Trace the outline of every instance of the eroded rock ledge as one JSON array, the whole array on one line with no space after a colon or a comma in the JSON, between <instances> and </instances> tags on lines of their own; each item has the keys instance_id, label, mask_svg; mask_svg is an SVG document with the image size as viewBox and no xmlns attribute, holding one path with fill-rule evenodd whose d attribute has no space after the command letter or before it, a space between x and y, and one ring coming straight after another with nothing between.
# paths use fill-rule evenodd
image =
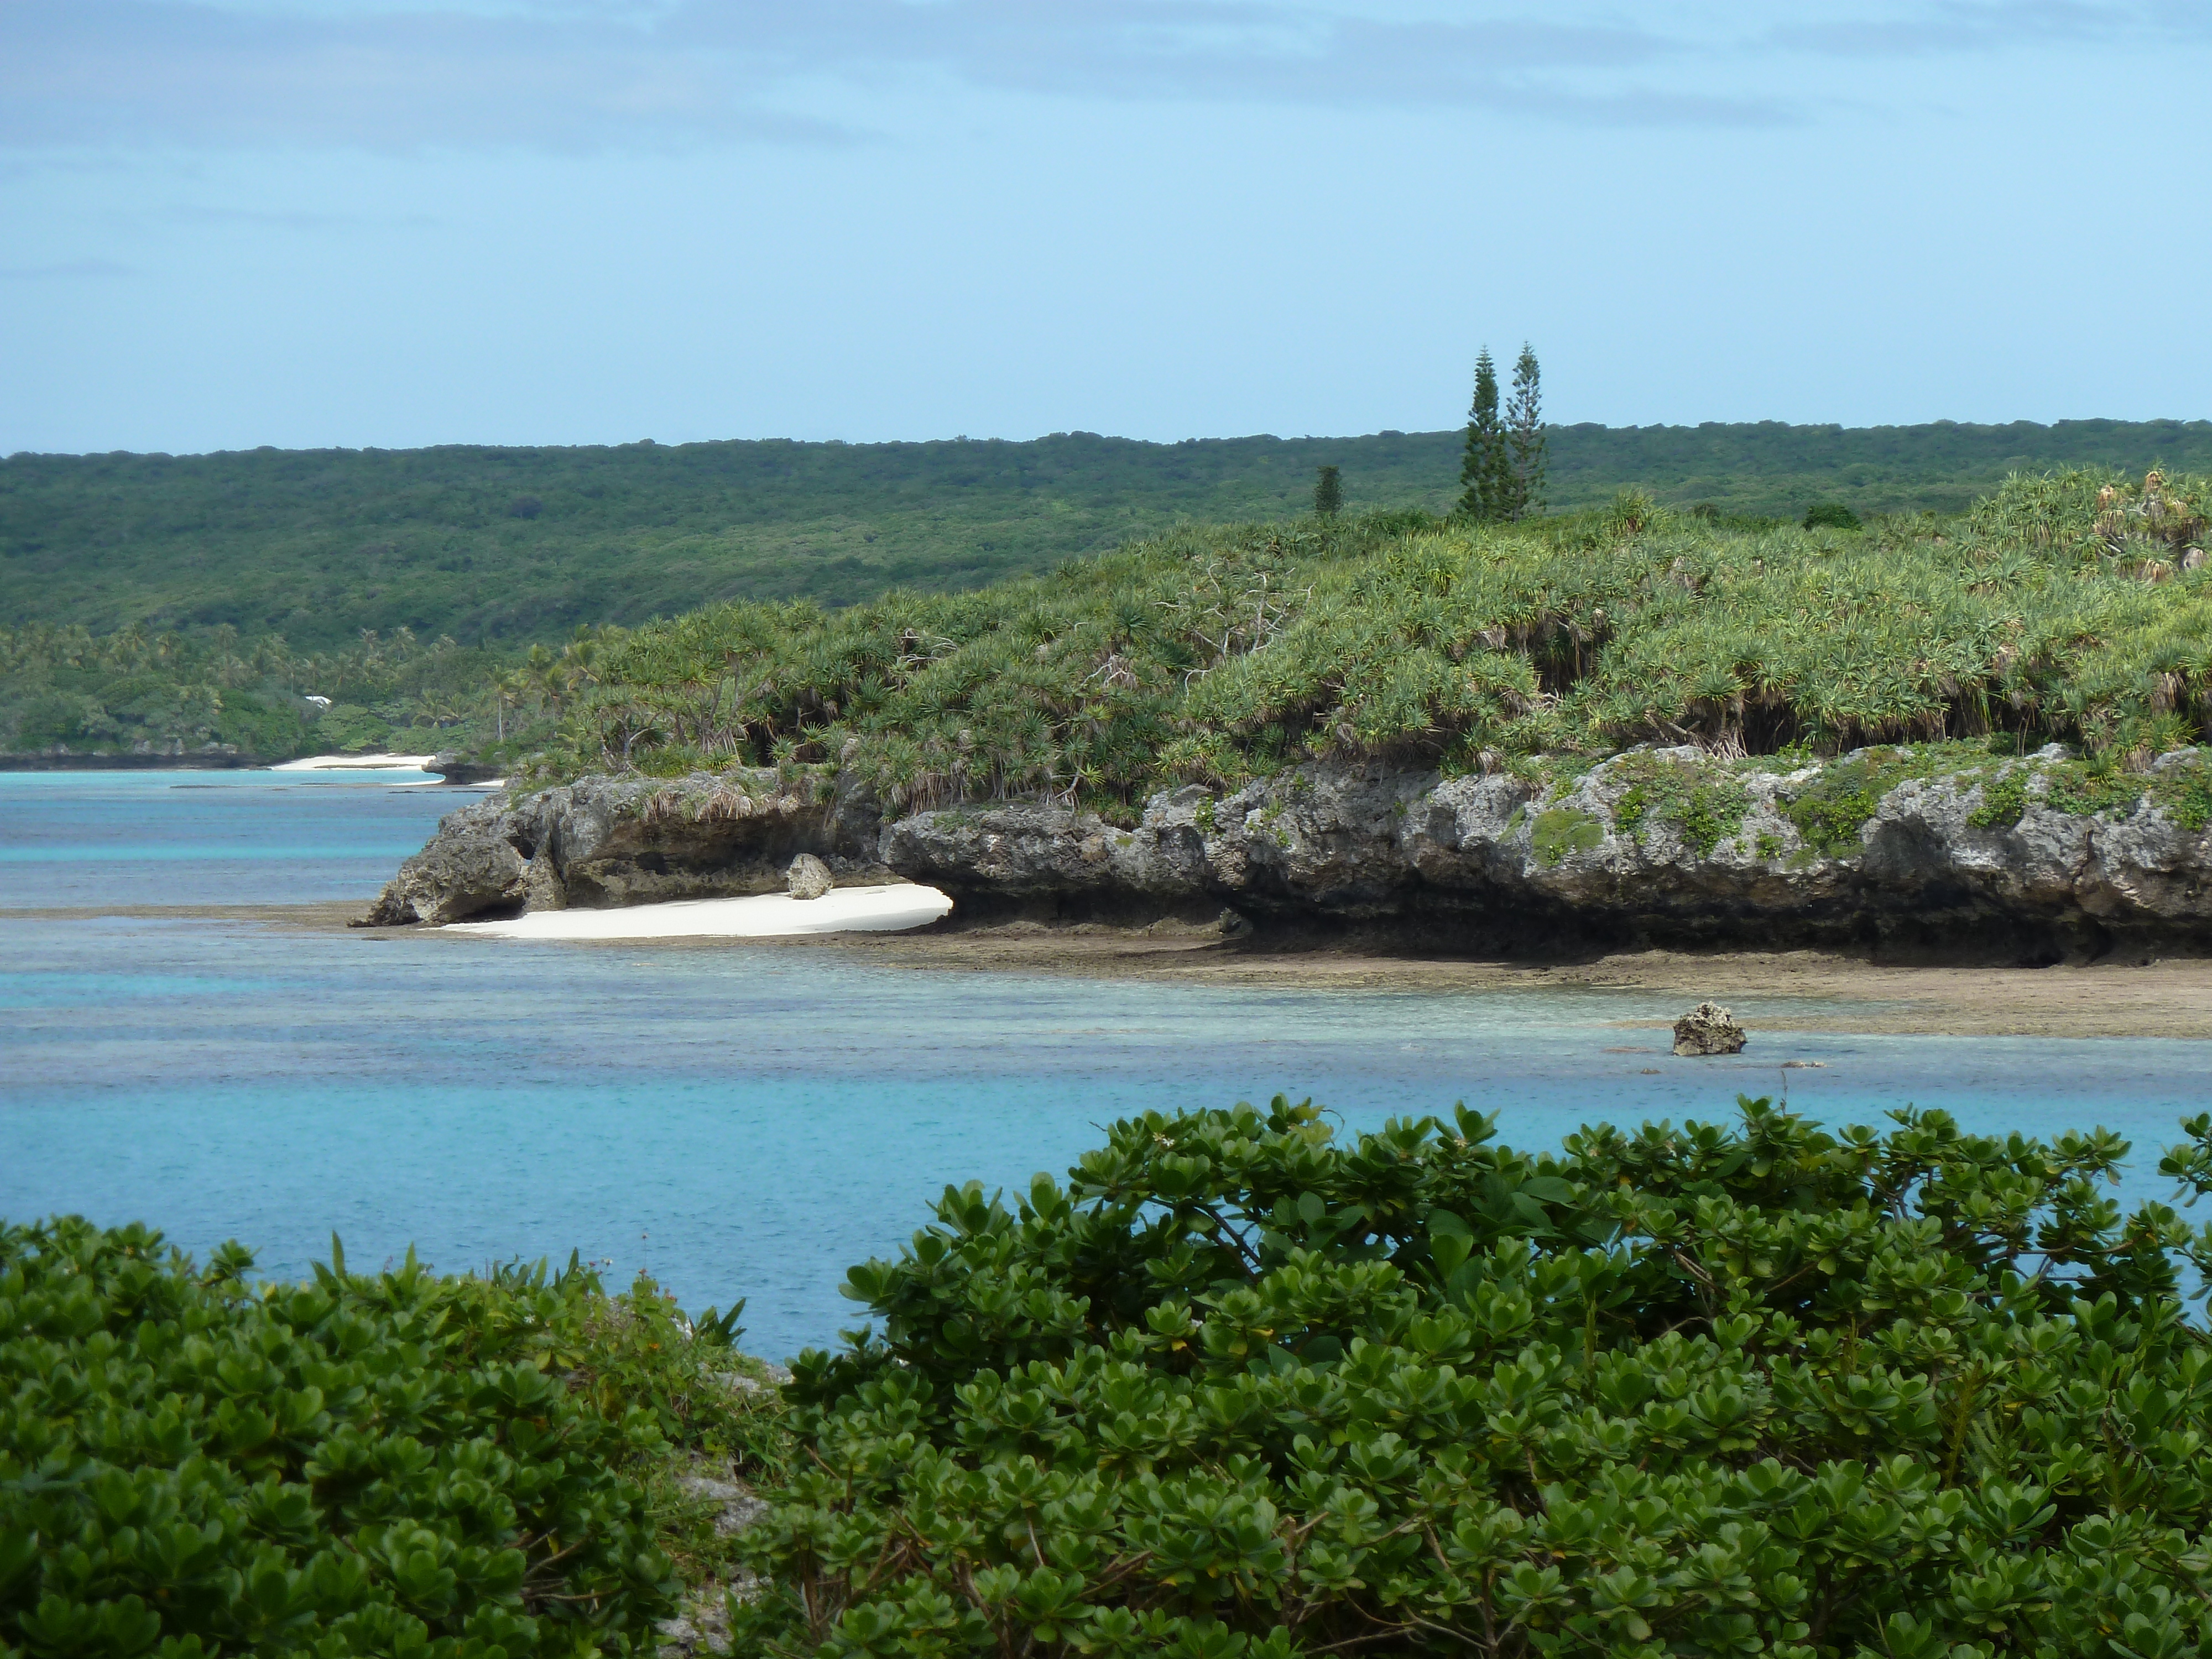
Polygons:
<instances>
[{"instance_id":1,"label":"eroded rock ledge","mask_svg":"<svg viewBox=\"0 0 2212 1659\"><path fill-rule=\"evenodd\" d=\"M601 906L779 890L792 857L812 852L843 882L902 878L941 887L955 898L954 922L1007 916L1136 921L1232 911L1267 931L1351 931L1411 948L1516 952L1626 943L1913 950L2029 961L2094 957L2118 945L2197 949L2212 943L2212 783L2200 750L2166 757L2148 775L2082 785L2080 765L2054 747L2027 758L1957 765L1946 751L1866 750L1822 765L1722 763L1691 749L1635 751L1555 781L1311 765L1223 793L1193 786L1154 796L1133 828L1046 804L978 805L894 817L856 781L744 772L670 781L596 776L513 800L497 795L452 814L385 889L368 923L436 922L562 905Z\"/></svg>"}]
</instances>

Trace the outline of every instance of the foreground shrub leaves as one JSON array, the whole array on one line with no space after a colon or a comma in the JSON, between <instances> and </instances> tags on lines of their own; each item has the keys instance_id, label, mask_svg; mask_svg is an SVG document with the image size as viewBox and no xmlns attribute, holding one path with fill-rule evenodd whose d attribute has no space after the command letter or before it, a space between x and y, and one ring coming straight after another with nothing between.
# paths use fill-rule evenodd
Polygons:
<instances>
[{"instance_id":1,"label":"foreground shrub leaves","mask_svg":"<svg viewBox=\"0 0 2212 1659\"><path fill-rule=\"evenodd\" d=\"M342 1252L307 1285L249 1287L246 1252L227 1246L202 1273L143 1226L104 1231L76 1218L0 1230L0 1654L198 1658L222 1654L476 1659L650 1650L650 1620L668 1611L672 1571L656 1544L639 1465L664 1443L670 1400L600 1363L628 1345L645 1352L678 1328L672 1307L642 1284L629 1297L607 1298L589 1271L499 1270L489 1278L440 1279L414 1261L375 1277L345 1273Z\"/></svg>"},{"instance_id":2,"label":"foreground shrub leaves","mask_svg":"<svg viewBox=\"0 0 2212 1659\"><path fill-rule=\"evenodd\" d=\"M1273 1105L1121 1121L1061 1186L1042 1176L1012 1210L975 1187L951 1190L901 1259L854 1268L847 1288L883 1325L800 1361L790 1393L805 1461L750 1548L776 1588L739 1615L739 1641L786 1655L1168 1655L1244 1659L1334 1652L1527 1654L2156 1656L2212 1653L2212 1346L2184 1316L2176 1261L2212 1262L2212 1241L2157 1204L2125 1215L2099 1191L2128 1147L2104 1132L2052 1141L1970 1136L1937 1111L1832 1134L1764 1101L1742 1101L1740 1125L1584 1129L1555 1158L1495 1147L1488 1118L1402 1121L1340 1145L1315 1108ZM2200 1192L2212 1187L2212 1119L2161 1167Z\"/></svg>"}]
</instances>

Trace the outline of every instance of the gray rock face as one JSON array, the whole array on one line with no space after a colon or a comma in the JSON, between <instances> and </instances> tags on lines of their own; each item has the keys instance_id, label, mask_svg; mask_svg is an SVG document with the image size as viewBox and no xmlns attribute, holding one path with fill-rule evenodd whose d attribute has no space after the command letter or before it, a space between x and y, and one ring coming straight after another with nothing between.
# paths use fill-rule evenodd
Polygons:
<instances>
[{"instance_id":1,"label":"gray rock face","mask_svg":"<svg viewBox=\"0 0 2212 1659\"><path fill-rule=\"evenodd\" d=\"M1674 1022L1673 1051L1677 1056L1697 1057L1741 1053L1748 1040L1744 1029L1733 1019L1731 1010L1705 1000Z\"/></svg>"},{"instance_id":2,"label":"gray rock face","mask_svg":"<svg viewBox=\"0 0 2212 1659\"><path fill-rule=\"evenodd\" d=\"M793 859L787 869L786 877L788 893L793 898L809 901L819 898L833 889L834 882L831 872L821 859L810 853L802 853Z\"/></svg>"},{"instance_id":3,"label":"gray rock face","mask_svg":"<svg viewBox=\"0 0 2212 1659\"><path fill-rule=\"evenodd\" d=\"M1890 787L1840 841L1810 842L1790 809L1833 770L1864 764L1863 756L1784 771L1731 770L1690 748L1615 757L1550 793L1511 775L1451 778L1378 769L1301 768L1219 796L1194 787L1154 796L1133 828L1117 828L1088 814L1033 805L927 812L886 826L883 860L900 874L945 889L968 914L1020 905L1066 915L1186 912L1226 904L1261 925L1323 922L1365 928L1407 943L1445 949L1547 949L1591 942L1931 948L2037 961L2096 951L2121 939L2212 944L2212 832L2187 827L2149 799L2122 816L2086 817L2058 811L2046 799L2057 750L2011 763L2004 782L2021 789L2017 821L1985 823L1993 776L1921 775ZM1723 793L1731 810L1717 823L1652 806L1654 775L1680 800L1702 786Z\"/></svg>"},{"instance_id":4,"label":"gray rock face","mask_svg":"<svg viewBox=\"0 0 2212 1659\"><path fill-rule=\"evenodd\" d=\"M657 1623L660 1659L690 1659L698 1654L726 1655L732 1650L729 1616L730 1601L750 1601L759 1595L763 1582L750 1571L738 1566L726 1581L710 1580L696 1587L685 1596L678 1616ZM743 1482L731 1477L728 1468L701 1462L691 1473L678 1477L674 1484L685 1498L712 1510L711 1524L717 1538L729 1539L751 1528L769 1513L771 1506Z\"/></svg>"},{"instance_id":5,"label":"gray rock face","mask_svg":"<svg viewBox=\"0 0 2212 1659\"><path fill-rule=\"evenodd\" d=\"M504 831L507 816L502 798L495 795L471 804L441 818L437 833L423 849L408 859L377 900L367 920L368 926L420 921L438 925L493 911L520 908L526 894L529 858Z\"/></svg>"},{"instance_id":6,"label":"gray rock face","mask_svg":"<svg viewBox=\"0 0 2212 1659\"><path fill-rule=\"evenodd\" d=\"M524 908L526 913L562 909L567 908L567 886L550 852L542 847L526 865L524 878Z\"/></svg>"},{"instance_id":7,"label":"gray rock face","mask_svg":"<svg viewBox=\"0 0 2212 1659\"><path fill-rule=\"evenodd\" d=\"M403 866L369 918L375 922L434 921L555 903L588 907L784 889L793 859L811 854L834 875L902 876L943 888L969 919L1012 911L1046 917L1210 921L1227 907L1263 930L1289 925L1365 929L1410 945L1444 950L1545 950L1595 943L1923 947L2032 961L2093 953L2124 940L2212 944L2212 832L2183 823L2152 794L2120 814L2061 811L2049 795L2059 751L1962 773L1911 768L1879 796L1848 794L1869 764L1863 756L1787 771L1730 768L1685 748L1618 756L1550 790L1512 775L1458 777L1372 768L1306 766L1219 794L1195 785L1156 795L1130 826L1060 806L1024 803L937 810L886 823L876 799L855 781L781 783L768 771L664 781L599 776L509 802L496 798L449 815L429 846ZM1822 790L1842 805L1817 823L1804 803ZM2186 754L2160 766L2201 764Z\"/></svg>"},{"instance_id":8,"label":"gray rock face","mask_svg":"<svg viewBox=\"0 0 2212 1659\"><path fill-rule=\"evenodd\" d=\"M431 924L556 908L608 908L671 899L738 896L787 890L787 871L795 855L811 854L831 873L888 876L876 856L881 816L872 794L852 780L832 785L807 778L791 782L764 769L668 780L595 775L517 799L497 793L446 816L428 845L405 861L363 920L366 926Z\"/></svg>"}]
</instances>

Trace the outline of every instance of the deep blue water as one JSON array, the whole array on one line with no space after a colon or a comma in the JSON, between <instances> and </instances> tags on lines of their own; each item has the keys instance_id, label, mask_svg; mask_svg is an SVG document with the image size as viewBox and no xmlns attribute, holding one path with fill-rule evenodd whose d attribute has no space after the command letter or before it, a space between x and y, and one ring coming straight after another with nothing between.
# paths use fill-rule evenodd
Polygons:
<instances>
[{"instance_id":1,"label":"deep blue water","mask_svg":"<svg viewBox=\"0 0 2212 1659\"><path fill-rule=\"evenodd\" d=\"M264 921L149 914L146 908L366 899L463 793L251 774L0 775L0 1216L80 1211L104 1222L145 1218L195 1252L236 1237L274 1273L301 1273L337 1231L357 1266L416 1247L441 1268L580 1250L623 1275L647 1267L693 1306L749 1297L747 1346L773 1355L828 1341L859 1312L835 1292L848 1264L896 1248L948 1180L1012 1183L1066 1168L1112 1118L1140 1109L1311 1094L1357 1127L1464 1101L1499 1113L1505 1139L1543 1146L1584 1121L1726 1116L1735 1092L1778 1092L1828 1121L1867 1121L1904 1102L1947 1107L1976 1127L2045 1133L2102 1123L2136 1139L2135 1192L2166 1194L2148 1170L2182 1114L2212 1104L2202 1043L1765 1034L1736 1059L1679 1063L1665 1054L1674 1000L1637 993L1535 989L1474 994L1255 990L879 966L830 950L744 944L583 945L314 932ZM1736 1000L1747 1023L1828 1006L1778 998ZM53 917L40 906L137 912ZM1824 1060L1825 1069L1782 1072L1786 1058Z\"/></svg>"}]
</instances>

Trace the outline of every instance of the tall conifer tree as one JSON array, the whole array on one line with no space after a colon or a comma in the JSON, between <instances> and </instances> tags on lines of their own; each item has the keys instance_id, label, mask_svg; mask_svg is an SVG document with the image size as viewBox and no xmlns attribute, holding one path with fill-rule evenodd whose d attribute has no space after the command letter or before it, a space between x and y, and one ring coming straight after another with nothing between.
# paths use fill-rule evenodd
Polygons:
<instances>
[{"instance_id":1,"label":"tall conifer tree","mask_svg":"<svg viewBox=\"0 0 2212 1659\"><path fill-rule=\"evenodd\" d=\"M1474 394L1467 428L1462 477L1463 488L1458 510L1468 517L1486 522L1508 517L1513 477L1505 431L1500 417L1498 382L1494 363L1486 346L1478 356Z\"/></svg>"},{"instance_id":2,"label":"tall conifer tree","mask_svg":"<svg viewBox=\"0 0 2212 1659\"><path fill-rule=\"evenodd\" d=\"M1540 368L1532 347L1525 342L1516 367L1511 395L1505 411L1504 426L1510 456L1510 489L1505 516L1515 520L1542 511L1546 504L1547 441L1541 412Z\"/></svg>"},{"instance_id":3,"label":"tall conifer tree","mask_svg":"<svg viewBox=\"0 0 2212 1659\"><path fill-rule=\"evenodd\" d=\"M1333 465L1323 465L1317 467L1315 496L1315 513L1321 517L1334 517L1340 511L1343 501L1340 466Z\"/></svg>"}]
</instances>

